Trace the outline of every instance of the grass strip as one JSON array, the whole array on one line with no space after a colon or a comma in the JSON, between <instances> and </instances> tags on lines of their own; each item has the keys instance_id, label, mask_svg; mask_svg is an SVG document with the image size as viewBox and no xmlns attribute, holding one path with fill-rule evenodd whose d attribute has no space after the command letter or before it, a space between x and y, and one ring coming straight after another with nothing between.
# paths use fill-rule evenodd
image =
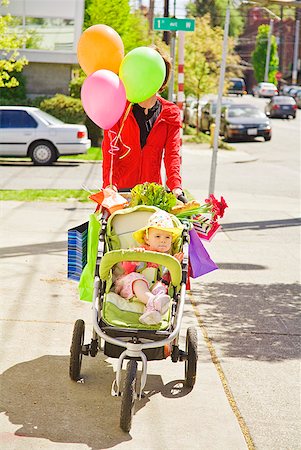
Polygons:
<instances>
[{"instance_id":1,"label":"grass strip","mask_svg":"<svg viewBox=\"0 0 301 450\"><path fill-rule=\"evenodd\" d=\"M59 157L59 160L66 160L70 159L75 160L81 160L98 161L103 159L102 154L102 149L98 147L91 147L85 154L71 155L67 155Z\"/></svg>"},{"instance_id":2,"label":"grass strip","mask_svg":"<svg viewBox=\"0 0 301 450\"><path fill-rule=\"evenodd\" d=\"M102 161L103 157L102 156L102 149L98 147L92 147L84 154L73 154L61 156L58 159L58 161L67 160L72 160L91 161ZM6 160L13 160L18 162L27 161L31 161L31 158L27 157L22 157L2 156L1 154L1 159Z\"/></svg>"},{"instance_id":3,"label":"grass strip","mask_svg":"<svg viewBox=\"0 0 301 450\"><path fill-rule=\"evenodd\" d=\"M84 190L76 190L54 189L42 189L38 190L34 189L26 189L22 190L0 190L0 201L24 201L28 202L39 201L64 202L70 200L76 200L82 202L86 202L91 200L88 199L89 193Z\"/></svg>"}]
</instances>

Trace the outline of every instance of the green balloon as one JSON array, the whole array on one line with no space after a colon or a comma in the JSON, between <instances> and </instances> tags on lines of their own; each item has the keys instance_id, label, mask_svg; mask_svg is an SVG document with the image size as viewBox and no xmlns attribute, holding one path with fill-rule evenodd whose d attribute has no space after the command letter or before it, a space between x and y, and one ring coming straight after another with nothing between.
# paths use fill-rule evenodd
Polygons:
<instances>
[{"instance_id":1,"label":"green balloon","mask_svg":"<svg viewBox=\"0 0 301 450\"><path fill-rule=\"evenodd\" d=\"M138 47L127 54L122 61L120 68L119 75L125 87L127 99L133 103L139 103L149 98L159 90L163 83L166 73L165 63L161 55L154 49L147 47Z\"/></svg>"}]
</instances>

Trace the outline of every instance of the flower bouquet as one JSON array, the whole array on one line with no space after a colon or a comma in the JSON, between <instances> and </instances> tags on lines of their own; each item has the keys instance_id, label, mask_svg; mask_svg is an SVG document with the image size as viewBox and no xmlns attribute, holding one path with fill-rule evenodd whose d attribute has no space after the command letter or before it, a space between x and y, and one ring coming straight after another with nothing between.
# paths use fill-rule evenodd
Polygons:
<instances>
[{"instance_id":1,"label":"flower bouquet","mask_svg":"<svg viewBox=\"0 0 301 450\"><path fill-rule=\"evenodd\" d=\"M224 217L224 212L228 205L222 196L219 202L212 193L209 197L206 199L204 204L200 204L194 201L190 202L182 207L178 207L172 208L171 212L177 216L181 220L188 220L192 225L200 238L210 241L221 227L217 219Z\"/></svg>"}]
</instances>

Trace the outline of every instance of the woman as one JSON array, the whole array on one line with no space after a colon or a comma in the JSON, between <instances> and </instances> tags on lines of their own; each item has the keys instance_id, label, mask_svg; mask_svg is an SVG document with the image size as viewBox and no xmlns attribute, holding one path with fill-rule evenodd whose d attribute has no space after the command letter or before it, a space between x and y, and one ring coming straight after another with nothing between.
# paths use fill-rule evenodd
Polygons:
<instances>
[{"instance_id":1,"label":"woman","mask_svg":"<svg viewBox=\"0 0 301 450\"><path fill-rule=\"evenodd\" d=\"M147 182L155 182L162 185L161 174L161 163L163 158L166 172L166 185L177 197L182 195L182 183L180 173L180 133L181 127L180 110L175 104L164 99L156 93L151 98L132 106L128 103L124 114L113 128L104 132L104 138L102 146L103 156L103 187L111 186L117 190L122 189L132 189L135 185ZM158 93L163 91L167 85L171 74L171 61L156 48L164 60L166 68L166 77Z\"/></svg>"}]
</instances>

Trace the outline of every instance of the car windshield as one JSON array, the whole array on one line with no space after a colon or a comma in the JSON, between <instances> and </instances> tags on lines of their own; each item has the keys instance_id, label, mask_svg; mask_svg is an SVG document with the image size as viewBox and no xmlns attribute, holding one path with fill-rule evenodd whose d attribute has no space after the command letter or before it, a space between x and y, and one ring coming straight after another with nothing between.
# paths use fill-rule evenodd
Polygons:
<instances>
[{"instance_id":1,"label":"car windshield","mask_svg":"<svg viewBox=\"0 0 301 450\"><path fill-rule=\"evenodd\" d=\"M240 89L244 86L243 85L242 81L238 80L231 80L230 83L231 83L230 86L231 88L235 88Z\"/></svg>"},{"instance_id":2,"label":"car windshield","mask_svg":"<svg viewBox=\"0 0 301 450\"><path fill-rule=\"evenodd\" d=\"M295 100L291 97L285 96L278 96L280 97L275 97L273 98L273 102L276 104L295 104Z\"/></svg>"},{"instance_id":3,"label":"car windshield","mask_svg":"<svg viewBox=\"0 0 301 450\"><path fill-rule=\"evenodd\" d=\"M256 108L250 107L236 107L234 108L230 108L228 112L228 117L243 117L241 116L247 117L262 118L267 116L263 113L263 112Z\"/></svg>"},{"instance_id":4,"label":"car windshield","mask_svg":"<svg viewBox=\"0 0 301 450\"><path fill-rule=\"evenodd\" d=\"M218 104L214 103L212 105L212 114L216 114L217 105ZM228 102L222 102L222 107L225 106L226 106L230 103Z\"/></svg>"},{"instance_id":5,"label":"car windshield","mask_svg":"<svg viewBox=\"0 0 301 450\"><path fill-rule=\"evenodd\" d=\"M263 88L276 89L276 86L274 84L270 83L262 83L260 86Z\"/></svg>"},{"instance_id":6,"label":"car windshield","mask_svg":"<svg viewBox=\"0 0 301 450\"><path fill-rule=\"evenodd\" d=\"M64 122L45 112L41 110L36 110L35 112L39 117L50 125L63 124Z\"/></svg>"}]
</instances>

